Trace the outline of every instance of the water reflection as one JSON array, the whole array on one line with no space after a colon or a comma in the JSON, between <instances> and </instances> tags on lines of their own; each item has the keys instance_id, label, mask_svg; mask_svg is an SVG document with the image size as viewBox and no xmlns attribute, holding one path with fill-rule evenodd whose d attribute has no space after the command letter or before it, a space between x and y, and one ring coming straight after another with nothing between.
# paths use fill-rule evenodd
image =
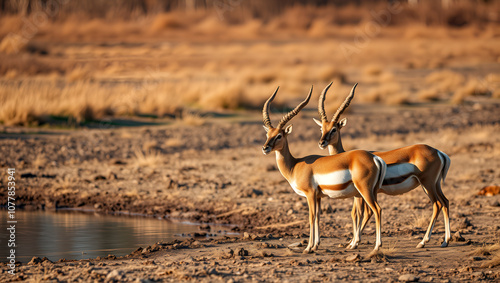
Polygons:
<instances>
[{"instance_id":1,"label":"water reflection","mask_svg":"<svg viewBox=\"0 0 500 283\"><path fill-rule=\"evenodd\" d=\"M83 259L112 254L117 256L129 254L138 247L145 247L161 240L169 241L184 233L191 233L196 231L197 227L192 225L142 217L122 217L85 213L67 212L23 211L17 210L16 215L16 245L16 259L22 262L27 262L34 256L43 257L45 256L51 260L55 261L61 258L72 259ZM1 215L0 252L0 261L5 262L9 248L7 244L8 236L7 229L7 211L2 211Z\"/></svg>"}]
</instances>

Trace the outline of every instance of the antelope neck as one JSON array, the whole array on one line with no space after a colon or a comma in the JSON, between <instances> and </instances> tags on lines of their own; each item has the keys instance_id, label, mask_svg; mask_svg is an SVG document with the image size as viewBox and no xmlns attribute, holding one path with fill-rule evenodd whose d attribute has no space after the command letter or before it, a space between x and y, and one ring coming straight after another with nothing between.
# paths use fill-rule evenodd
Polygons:
<instances>
[{"instance_id":1,"label":"antelope neck","mask_svg":"<svg viewBox=\"0 0 500 283\"><path fill-rule=\"evenodd\" d=\"M288 143L285 136L285 138L283 148L280 150L276 150L276 159L278 167L283 176L288 180L291 180L292 172L295 165L297 161L296 160L291 154L289 150Z\"/></svg>"},{"instance_id":2,"label":"antelope neck","mask_svg":"<svg viewBox=\"0 0 500 283\"><path fill-rule=\"evenodd\" d=\"M337 146L335 146L331 144L328 145L329 154L332 155L338 154L344 152L346 152L345 151L342 144L340 133L338 135L338 141L336 145Z\"/></svg>"}]
</instances>

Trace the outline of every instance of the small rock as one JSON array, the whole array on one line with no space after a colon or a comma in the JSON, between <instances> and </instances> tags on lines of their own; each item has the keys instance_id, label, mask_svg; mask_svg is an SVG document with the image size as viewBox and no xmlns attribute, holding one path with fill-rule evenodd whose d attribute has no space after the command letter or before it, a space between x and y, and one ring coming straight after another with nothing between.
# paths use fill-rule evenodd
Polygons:
<instances>
[{"instance_id":1,"label":"small rock","mask_svg":"<svg viewBox=\"0 0 500 283\"><path fill-rule=\"evenodd\" d=\"M116 180L118 179L117 175L113 172L110 172L108 176L108 179L111 180Z\"/></svg>"},{"instance_id":2,"label":"small rock","mask_svg":"<svg viewBox=\"0 0 500 283\"><path fill-rule=\"evenodd\" d=\"M484 273L481 271L477 271L479 272L475 272L470 275L473 277L483 277Z\"/></svg>"},{"instance_id":3,"label":"small rock","mask_svg":"<svg viewBox=\"0 0 500 283\"><path fill-rule=\"evenodd\" d=\"M295 213L296 212L292 209L291 209L287 211L287 215L291 215Z\"/></svg>"},{"instance_id":4,"label":"small rock","mask_svg":"<svg viewBox=\"0 0 500 283\"><path fill-rule=\"evenodd\" d=\"M354 254L353 254L349 256L348 256L344 259L348 262L352 262L359 261L361 257L360 256L360 255L356 253Z\"/></svg>"},{"instance_id":5,"label":"small rock","mask_svg":"<svg viewBox=\"0 0 500 283\"><path fill-rule=\"evenodd\" d=\"M107 276L106 277L106 281L121 281L124 277L124 272L120 270L114 270L110 272L109 272Z\"/></svg>"},{"instance_id":6,"label":"small rock","mask_svg":"<svg viewBox=\"0 0 500 283\"><path fill-rule=\"evenodd\" d=\"M301 247L304 245L300 242L295 242L297 243L293 243L287 246L290 248L296 248Z\"/></svg>"},{"instance_id":7,"label":"small rock","mask_svg":"<svg viewBox=\"0 0 500 283\"><path fill-rule=\"evenodd\" d=\"M104 206L100 203L96 203L95 205L94 203L94 207L97 211L97 209L100 209Z\"/></svg>"},{"instance_id":8,"label":"small rock","mask_svg":"<svg viewBox=\"0 0 500 283\"><path fill-rule=\"evenodd\" d=\"M243 239L250 239L250 234L248 232L244 232L243 235Z\"/></svg>"},{"instance_id":9,"label":"small rock","mask_svg":"<svg viewBox=\"0 0 500 283\"><path fill-rule=\"evenodd\" d=\"M199 229L200 230L209 230L212 228L207 224L202 224L198 227Z\"/></svg>"},{"instance_id":10,"label":"small rock","mask_svg":"<svg viewBox=\"0 0 500 283\"><path fill-rule=\"evenodd\" d=\"M242 248L238 251L238 255L241 256L248 256L249 252L248 254L248 251L243 248Z\"/></svg>"},{"instance_id":11,"label":"small rock","mask_svg":"<svg viewBox=\"0 0 500 283\"><path fill-rule=\"evenodd\" d=\"M96 181L99 180L106 180L106 177L102 175L98 175L94 177L95 182Z\"/></svg>"},{"instance_id":12,"label":"small rock","mask_svg":"<svg viewBox=\"0 0 500 283\"><path fill-rule=\"evenodd\" d=\"M401 275L398 279L399 281L406 282L416 282L420 279L419 278L411 274L405 274Z\"/></svg>"},{"instance_id":13,"label":"small rock","mask_svg":"<svg viewBox=\"0 0 500 283\"><path fill-rule=\"evenodd\" d=\"M335 208L334 210L330 204L327 204L325 208L323 209L324 213L329 214L333 213L337 210Z\"/></svg>"},{"instance_id":14,"label":"small rock","mask_svg":"<svg viewBox=\"0 0 500 283\"><path fill-rule=\"evenodd\" d=\"M265 169L267 169L265 170L269 172L272 171L276 171L277 169L278 168L274 165L272 164L268 164L270 165L267 165Z\"/></svg>"},{"instance_id":15,"label":"small rock","mask_svg":"<svg viewBox=\"0 0 500 283\"><path fill-rule=\"evenodd\" d=\"M464 239L458 230L452 237L452 240L458 242L464 242L466 241L465 238Z\"/></svg>"},{"instance_id":16,"label":"small rock","mask_svg":"<svg viewBox=\"0 0 500 283\"><path fill-rule=\"evenodd\" d=\"M469 227L473 227L473 226L467 217L464 218L460 221L458 225L459 225L459 229L465 229Z\"/></svg>"},{"instance_id":17,"label":"small rock","mask_svg":"<svg viewBox=\"0 0 500 283\"><path fill-rule=\"evenodd\" d=\"M30 265L34 265L38 264L42 262L42 261L43 260L38 257L33 257L29 263L27 264Z\"/></svg>"}]
</instances>

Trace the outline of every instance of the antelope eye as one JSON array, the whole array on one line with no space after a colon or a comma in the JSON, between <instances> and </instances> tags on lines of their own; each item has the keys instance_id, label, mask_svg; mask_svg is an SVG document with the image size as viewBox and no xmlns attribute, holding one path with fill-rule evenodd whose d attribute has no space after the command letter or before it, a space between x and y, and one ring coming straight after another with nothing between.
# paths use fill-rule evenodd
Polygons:
<instances>
[{"instance_id":1,"label":"antelope eye","mask_svg":"<svg viewBox=\"0 0 500 283\"><path fill-rule=\"evenodd\" d=\"M277 135L276 140L277 140L281 139L281 135Z\"/></svg>"},{"instance_id":2,"label":"antelope eye","mask_svg":"<svg viewBox=\"0 0 500 283\"><path fill-rule=\"evenodd\" d=\"M338 129L334 128L332 129L332 133L335 133L337 130Z\"/></svg>"}]
</instances>

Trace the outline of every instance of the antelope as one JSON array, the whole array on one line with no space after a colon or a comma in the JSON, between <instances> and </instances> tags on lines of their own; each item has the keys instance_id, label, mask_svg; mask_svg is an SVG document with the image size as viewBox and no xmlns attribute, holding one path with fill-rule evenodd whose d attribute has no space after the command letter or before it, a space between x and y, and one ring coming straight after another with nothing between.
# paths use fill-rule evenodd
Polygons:
<instances>
[{"instance_id":1,"label":"antelope","mask_svg":"<svg viewBox=\"0 0 500 283\"><path fill-rule=\"evenodd\" d=\"M438 214L443 210L445 227L445 237L441 247L447 247L451 236L449 218L449 202L441 190L441 181L444 183L451 161L446 154L425 144L418 144L383 152L372 152L373 154L382 158L387 164L387 171L380 192L390 195L400 195L412 190L420 185L431 201L433 206L433 213L428 227L423 239L416 247L422 249L430 239ZM349 105L354 96L356 84L352 88L351 92L337 110L329 122L324 107L325 96L332 83L330 83L322 92L319 98L318 110L321 121L313 118L316 123L321 127L321 137L319 141L319 147L324 150L327 146L331 157L345 152L341 139L340 131L347 123L346 117L339 121L340 116ZM351 214L356 235L361 233L372 214L363 198L355 197ZM354 236L347 248L355 249L359 242L359 236Z\"/></svg>"},{"instance_id":2,"label":"antelope","mask_svg":"<svg viewBox=\"0 0 500 283\"><path fill-rule=\"evenodd\" d=\"M321 198L327 196L331 198L349 198L354 196L362 198L375 215L376 225L376 241L374 250L378 250L381 245L381 209L377 202L376 194L382 183L386 168L385 162L380 158L366 151L358 150L346 152L333 156L323 156L311 155L300 158L296 158L290 153L287 138L292 131L292 125L285 125L306 106L310 99L312 92L312 87L306 99L295 108L283 117L275 129L272 125L269 116L270 104L274 99L279 89L279 86L263 106L263 121L267 139L263 146L262 150L265 155L275 151L277 164L280 172L299 196L306 197L309 209L309 217L310 231L309 242L303 253L308 253L316 251L320 243L319 229Z\"/></svg>"}]
</instances>

